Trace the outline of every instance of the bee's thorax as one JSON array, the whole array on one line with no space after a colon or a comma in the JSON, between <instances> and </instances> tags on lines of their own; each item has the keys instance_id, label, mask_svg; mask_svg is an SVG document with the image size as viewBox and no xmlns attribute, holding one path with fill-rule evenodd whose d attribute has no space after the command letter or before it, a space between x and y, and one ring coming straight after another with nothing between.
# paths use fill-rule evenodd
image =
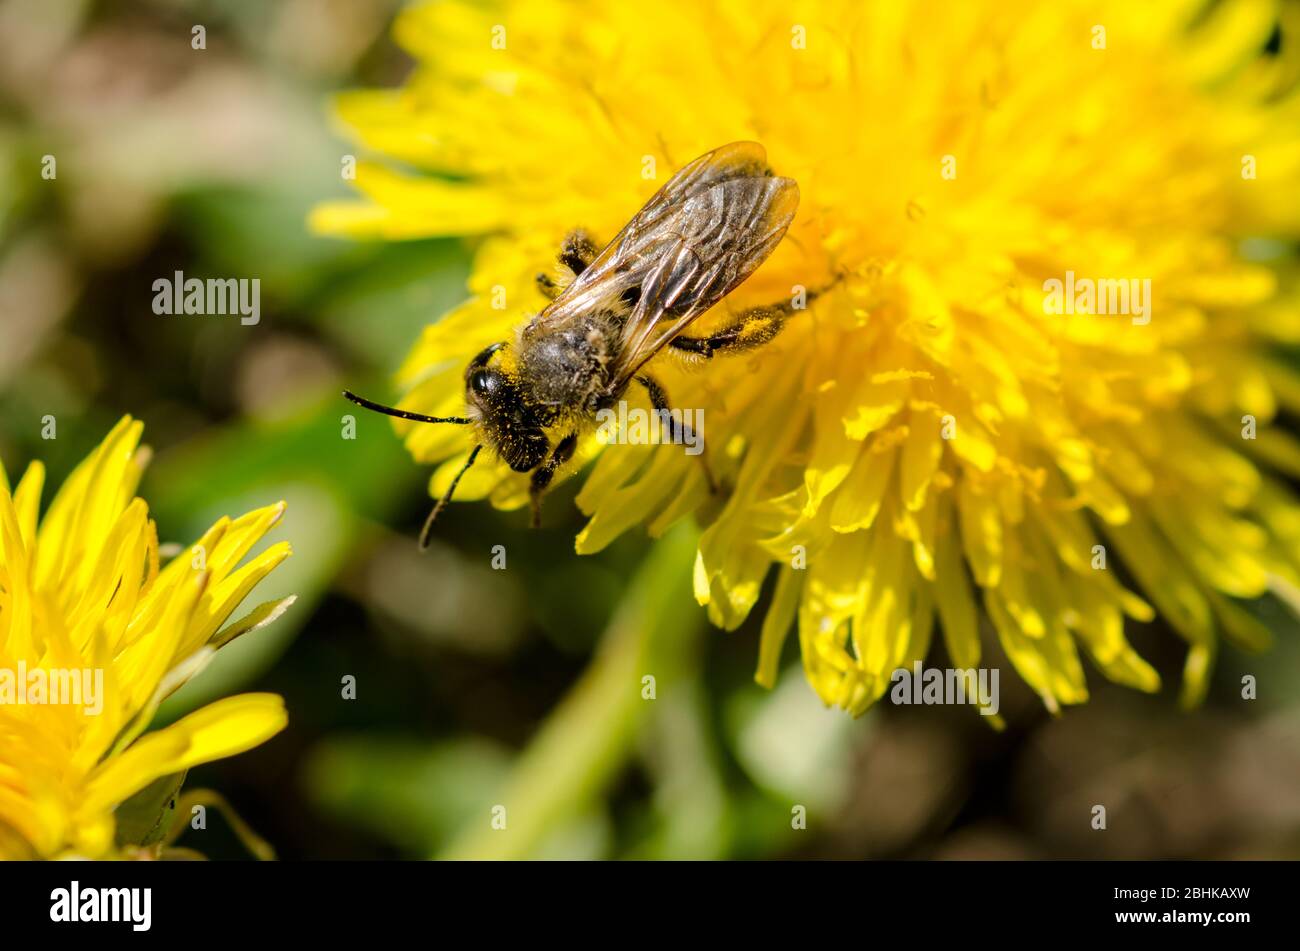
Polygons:
<instances>
[{"instance_id":1,"label":"bee's thorax","mask_svg":"<svg viewBox=\"0 0 1300 951\"><path fill-rule=\"evenodd\" d=\"M522 396L526 402L550 409L556 416L592 412L609 385L607 368L614 355L622 319L612 312L599 312L584 316L560 328L528 324L520 333L516 346L517 374Z\"/></svg>"}]
</instances>

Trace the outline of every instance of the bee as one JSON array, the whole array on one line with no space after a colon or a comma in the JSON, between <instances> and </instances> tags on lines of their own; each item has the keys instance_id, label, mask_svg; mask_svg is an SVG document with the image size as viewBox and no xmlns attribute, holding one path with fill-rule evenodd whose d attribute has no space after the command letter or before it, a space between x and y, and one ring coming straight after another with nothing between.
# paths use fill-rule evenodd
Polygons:
<instances>
[{"instance_id":1,"label":"bee","mask_svg":"<svg viewBox=\"0 0 1300 951\"><path fill-rule=\"evenodd\" d=\"M420 538L420 549L427 548L431 527L484 447L496 453L513 471L531 474L532 525L539 525L541 500L556 471L573 456L581 433L601 410L615 406L634 382L643 387L655 411L668 410L668 394L644 366L664 348L698 360L759 347L774 338L797 307L787 302L742 311L708 336L688 336L683 331L741 284L767 259L785 235L799 204L799 187L793 179L774 175L760 143L735 142L706 153L678 170L602 250L579 228L563 242L558 261L574 275L564 288L543 273L538 275L538 286L551 302L518 329L512 341L491 344L470 361L465 372L466 416L432 417L379 404L345 391L347 399L377 412L416 422L473 426L477 438L468 458L426 520ZM682 422L670 422L674 443L693 436ZM799 303L802 307L820 292L808 292ZM552 445L550 433L564 434Z\"/></svg>"}]
</instances>

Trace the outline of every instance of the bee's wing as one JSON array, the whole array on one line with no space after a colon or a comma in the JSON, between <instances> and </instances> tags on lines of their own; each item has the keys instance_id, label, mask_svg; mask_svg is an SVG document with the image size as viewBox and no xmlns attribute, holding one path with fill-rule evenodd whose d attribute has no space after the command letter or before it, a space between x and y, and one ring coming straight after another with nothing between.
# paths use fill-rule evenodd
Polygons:
<instances>
[{"instance_id":1,"label":"bee's wing","mask_svg":"<svg viewBox=\"0 0 1300 951\"><path fill-rule=\"evenodd\" d=\"M635 289L637 299L625 323L610 378L614 386L621 386L659 349L750 275L778 244L798 208L798 185L791 179L773 177L761 144L737 141L699 157L678 171L646 204L582 274L539 316L540 323L564 322L576 314L628 300L628 294Z\"/></svg>"},{"instance_id":2,"label":"bee's wing","mask_svg":"<svg viewBox=\"0 0 1300 951\"><path fill-rule=\"evenodd\" d=\"M799 190L794 179L771 177L730 179L711 185L686 200L673 218L644 244L643 263L636 284L640 289L639 298L624 326L619 351L610 376L615 389L624 384L666 344L740 284L770 255L783 237L798 208Z\"/></svg>"},{"instance_id":3,"label":"bee's wing","mask_svg":"<svg viewBox=\"0 0 1300 951\"><path fill-rule=\"evenodd\" d=\"M765 148L760 143L743 141L727 144L698 157L677 171L645 204L580 277L591 280L610 268L625 263L633 247L626 247L628 239L653 230L654 226L669 218L692 196L713 185L732 179L771 177L772 173L767 164Z\"/></svg>"}]
</instances>

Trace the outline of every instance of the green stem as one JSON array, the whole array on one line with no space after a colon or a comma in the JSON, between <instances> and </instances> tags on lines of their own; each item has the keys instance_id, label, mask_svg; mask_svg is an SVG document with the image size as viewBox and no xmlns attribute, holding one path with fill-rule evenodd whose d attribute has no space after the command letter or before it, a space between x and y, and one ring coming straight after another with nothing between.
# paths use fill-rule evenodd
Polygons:
<instances>
[{"instance_id":1,"label":"green stem","mask_svg":"<svg viewBox=\"0 0 1300 951\"><path fill-rule=\"evenodd\" d=\"M519 859L533 857L543 838L566 821L582 813L616 775L632 752L635 738L652 701L643 698L643 677L656 676L655 689L669 689L675 661L703 625L703 614L691 595L690 575L697 541L692 529L681 526L660 539L635 575L605 634L595 657L574 688L559 704L516 763L509 778L491 806L505 806L505 829L493 828L492 808L485 808L479 820L463 830L439 859Z\"/></svg>"}]
</instances>

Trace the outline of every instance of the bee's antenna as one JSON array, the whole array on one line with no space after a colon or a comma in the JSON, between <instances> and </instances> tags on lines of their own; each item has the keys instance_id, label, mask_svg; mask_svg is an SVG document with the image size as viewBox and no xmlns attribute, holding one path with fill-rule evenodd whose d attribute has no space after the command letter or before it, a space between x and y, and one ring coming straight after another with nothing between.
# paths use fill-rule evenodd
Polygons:
<instances>
[{"instance_id":1,"label":"bee's antenna","mask_svg":"<svg viewBox=\"0 0 1300 951\"><path fill-rule=\"evenodd\" d=\"M461 425L469 425L472 421L465 417L434 417L399 409L374 402L356 395L346 390L342 393L347 399L367 409L394 417L425 423L445 423Z\"/></svg>"},{"instance_id":2,"label":"bee's antenna","mask_svg":"<svg viewBox=\"0 0 1300 951\"><path fill-rule=\"evenodd\" d=\"M461 478L474 463L483 446L479 444L472 449L465 463L456 475L446 491L436 504L430 513L421 531L419 542L419 548L422 552L429 547L429 539L432 527L439 514L451 499Z\"/></svg>"}]
</instances>

